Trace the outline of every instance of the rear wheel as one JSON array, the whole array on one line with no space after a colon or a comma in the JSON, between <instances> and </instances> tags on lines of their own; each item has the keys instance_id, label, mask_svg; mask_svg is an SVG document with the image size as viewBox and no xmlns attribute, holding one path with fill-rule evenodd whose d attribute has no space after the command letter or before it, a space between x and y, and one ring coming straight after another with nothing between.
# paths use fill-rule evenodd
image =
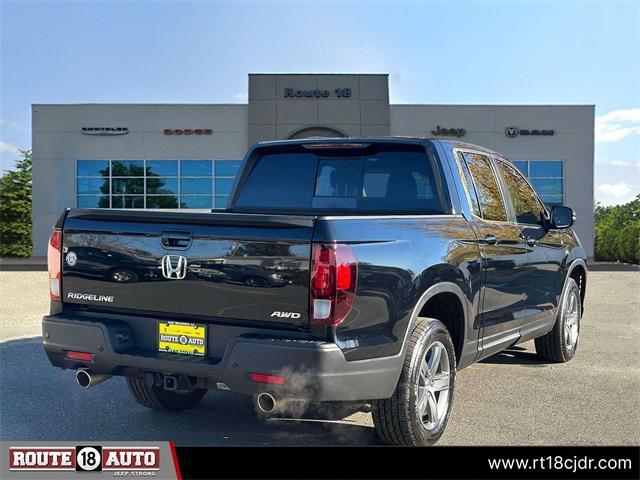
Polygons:
<instances>
[{"instance_id":1,"label":"rear wheel","mask_svg":"<svg viewBox=\"0 0 640 480\"><path fill-rule=\"evenodd\" d=\"M577 350L582 312L581 296L579 287L573 278L569 278L567 286L555 324L552 330L545 335L535 339L536 354L543 360L559 363L563 363L570 360L574 357Z\"/></svg>"},{"instance_id":2,"label":"rear wheel","mask_svg":"<svg viewBox=\"0 0 640 480\"><path fill-rule=\"evenodd\" d=\"M438 319L420 318L409 339L407 351L399 381L393 396L389 399L377 400L372 403L372 416L377 433L384 443L411 446L425 446L434 444L443 434L449 417L453 400L456 369L455 354L452 341L446 328Z\"/></svg>"},{"instance_id":3,"label":"rear wheel","mask_svg":"<svg viewBox=\"0 0 640 480\"><path fill-rule=\"evenodd\" d=\"M185 393L166 390L160 387L147 385L144 380L140 379L127 378L127 383L130 391L138 403L148 408L160 411L179 411L194 408L208 391L205 389L197 388Z\"/></svg>"},{"instance_id":4,"label":"rear wheel","mask_svg":"<svg viewBox=\"0 0 640 480\"><path fill-rule=\"evenodd\" d=\"M268 284L266 280L259 277L247 277L244 281L245 285L252 287L266 287Z\"/></svg>"}]
</instances>

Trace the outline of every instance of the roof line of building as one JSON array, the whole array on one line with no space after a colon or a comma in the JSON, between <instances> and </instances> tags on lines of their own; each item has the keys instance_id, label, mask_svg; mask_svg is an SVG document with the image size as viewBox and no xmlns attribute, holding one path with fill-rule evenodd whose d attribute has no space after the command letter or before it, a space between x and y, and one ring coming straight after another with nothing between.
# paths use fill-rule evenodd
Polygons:
<instances>
[{"instance_id":1,"label":"roof line of building","mask_svg":"<svg viewBox=\"0 0 640 480\"><path fill-rule=\"evenodd\" d=\"M31 106L242 106L246 107L249 103L125 103L121 102L107 103L35 103ZM390 103L389 105L393 107L595 107L595 104L461 104L411 104L413 103L402 104Z\"/></svg>"},{"instance_id":2,"label":"roof line of building","mask_svg":"<svg viewBox=\"0 0 640 480\"><path fill-rule=\"evenodd\" d=\"M244 106L248 106L248 103L131 103L115 102L113 103L35 103L31 106Z\"/></svg>"},{"instance_id":3,"label":"roof line of building","mask_svg":"<svg viewBox=\"0 0 640 480\"><path fill-rule=\"evenodd\" d=\"M269 73L261 72L259 73L250 73L247 75L267 75L292 76L296 76L323 75L328 75L351 76L357 76L355 75L364 76L389 76L388 73L341 73L328 73L324 72L320 73L317 72L313 73L287 73L275 72Z\"/></svg>"},{"instance_id":4,"label":"roof line of building","mask_svg":"<svg viewBox=\"0 0 640 480\"><path fill-rule=\"evenodd\" d=\"M405 104L397 103L399 104L391 103L390 106L408 106L406 107L420 106L424 107L425 106L444 107L448 106L455 107L459 107L463 106L467 107L471 106L472 107L526 107L530 106L537 107L565 107L570 106L591 107L595 107L595 104L536 104L532 103L512 104L417 104L409 103Z\"/></svg>"}]
</instances>

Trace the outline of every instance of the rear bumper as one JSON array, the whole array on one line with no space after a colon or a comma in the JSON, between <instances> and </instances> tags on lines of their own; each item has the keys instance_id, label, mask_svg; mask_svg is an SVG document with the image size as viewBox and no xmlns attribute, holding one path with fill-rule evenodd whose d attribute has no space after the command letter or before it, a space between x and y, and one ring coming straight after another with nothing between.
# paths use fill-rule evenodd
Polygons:
<instances>
[{"instance_id":1,"label":"rear bumper","mask_svg":"<svg viewBox=\"0 0 640 480\"><path fill-rule=\"evenodd\" d=\"M347 361L338 346L329 342L302 340L285 336L244 333L230 339L220 359L191 357L139 349L134 345L134 338L124 322L96 321L68 319L57 316L45 316L42 321L44 349L53 366L70 369L89 368L95 373L143 378L150 372L168 375L182 375L197 379L197 385L215 389L218 383L223 383L233 391L250 395L267 391L285 398L315 401L359 401L388 398L392 395L399 377L403 361L399 356L353 361ZM278 375L287 378L284 385L259 384L250 381L251 373ZM92 363L67 359L66 351L80 351L94 354ZM216 325L216 330L228 327Z\"/></svg>"}]
</instances>

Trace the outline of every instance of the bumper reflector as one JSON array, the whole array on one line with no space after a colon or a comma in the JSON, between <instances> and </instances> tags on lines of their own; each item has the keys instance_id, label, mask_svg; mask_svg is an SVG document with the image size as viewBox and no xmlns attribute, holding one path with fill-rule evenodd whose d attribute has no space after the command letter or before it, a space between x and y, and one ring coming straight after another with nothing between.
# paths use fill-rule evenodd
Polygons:
<instances>
[{"instance_id":1,"label":"bumper reflector","mask_svg":"<svg viewBox=\"0 0 640 480\"><path fill-rule=\"evenodd\" d=\"M257 383L274 384L281 385L286 382L286 378L284 377L272 375L263 374L255 373L251 373L251 381Z\"/></svg>"},{"instance_id":2,"label":"bumper reflector","mask_svg":"<svg viewBox=\"0 0 640 480\"><path fill-rule=\"evenodd\" d=\"M93 359L93 355L94 354L90 353L71 351L67 351L66 354L66 358L75 360L88 361L92 361Z\"/></svg>"}]
</instances>

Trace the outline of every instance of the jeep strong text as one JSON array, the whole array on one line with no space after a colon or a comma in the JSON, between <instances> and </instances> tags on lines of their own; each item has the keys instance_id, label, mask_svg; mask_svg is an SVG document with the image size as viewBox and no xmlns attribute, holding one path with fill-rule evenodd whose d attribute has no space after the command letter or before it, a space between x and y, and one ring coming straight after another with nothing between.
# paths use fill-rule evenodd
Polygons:
<instances>
[{"instance_id":1,"label":"jeep strong text","mask_svg":"<svg viewBox=\"0 0 640 480\"><path fill-rule=\"evenodd\" d=\"M549 362L567 362L577 351L587 275L585 253L573 230L574 210L560 205L548 210L516 167L503 156L480 147L454 141L395 138L336 138L265 142L251 147L244 160L226 210L213 212L87 209L66 209L53 229L48 248L51 310L42 323L45 352L54 366L76 370L77 383L88 388L113 376L124 376L135 400L148 408L177 411L194 407L210 388L253 395L260 415L276 415L294 403L339 402L370 403L375 428L384 443L419 446L434 444L444 432L453 403L456 371L506 348L535 338L536 354Z\"/></svg>"}]
</instances>

